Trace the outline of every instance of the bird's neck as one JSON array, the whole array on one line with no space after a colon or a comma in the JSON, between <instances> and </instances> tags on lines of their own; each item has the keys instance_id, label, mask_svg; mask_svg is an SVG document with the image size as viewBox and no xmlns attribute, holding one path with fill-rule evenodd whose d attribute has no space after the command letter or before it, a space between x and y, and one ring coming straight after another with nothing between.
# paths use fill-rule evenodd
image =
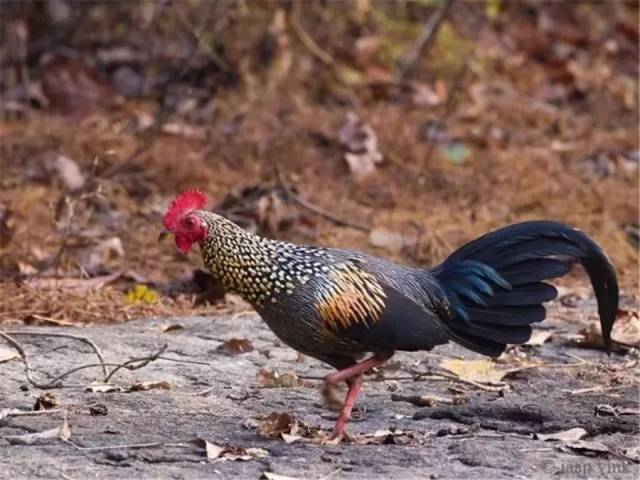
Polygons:
<instances>
[{"instance_id":1,"label":"bird's neck","mask_svg":"<svg viewBox=\"0 0 640 480\"><path fill-rule=\"evenodd\" d=\"M279 279L283 274L280 270L282 256L292 249L294 245L265 238L248 232L230 222L226 224L218 224L213 232L205 238L201 245L202 256L206 267L222 284L226 290L237 293L254 306L270 301L280 283Z\"/></svg>"}]
</instances>

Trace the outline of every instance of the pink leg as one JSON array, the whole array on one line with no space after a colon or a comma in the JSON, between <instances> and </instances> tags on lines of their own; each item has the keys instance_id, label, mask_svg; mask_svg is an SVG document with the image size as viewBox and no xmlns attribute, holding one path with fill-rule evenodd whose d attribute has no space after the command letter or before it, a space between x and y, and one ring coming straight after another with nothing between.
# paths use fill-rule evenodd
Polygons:
<instances>
[{"instance_id":1,"label":"pink leg","mask_svg":"<svg viewBox=\"0 0 640 480\"><path fill-rule=\"evenodd\" d=\"M391 356L379 357L373 356L352 366L328 375L325 378L325 383L332 384L336 384L342 381L355 376L368 370L384 363Z\"/></svg>"},{"instance_id":2,"label":"pink leg","mask_svg":"<svg viewBox=\"0 0 640 480\"><path fill-rule=\"evenodd\" d=\"M347 368L326 376L325 379L325 390L330 389L330 386L346 380L349 386L349 389L340 415L337 421L332 436L329 440L338 441L344 436L346 427L356 400L362 386L364 380L363 375L365 371L383 364L390 356L378 357L374 356Z\"/></svg>"},{"instance_id":3,"label":"pink leg","mask_svg":"<svg viewBox=\"0 0 640 480\"><path fill-rule=\"evenodd\" d=\"M349 383L349 388L342 411L335 425L334 430L329 440L339 440L344 436L346 427L356 400L363 383L363 373L360 373L346 381Z\"/></svg>"}]
</instances>

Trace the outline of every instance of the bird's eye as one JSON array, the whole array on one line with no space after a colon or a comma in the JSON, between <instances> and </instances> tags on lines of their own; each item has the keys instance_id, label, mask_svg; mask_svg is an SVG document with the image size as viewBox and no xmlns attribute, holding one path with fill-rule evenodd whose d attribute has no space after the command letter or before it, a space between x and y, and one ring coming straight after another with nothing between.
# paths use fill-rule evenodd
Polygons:
<instances>
[{"instance_id":1,"label":"bird's eye","mask_svg":"<svg viewBox=\"0 0 640 480\"><path fill-rule=\"evenodd\" d=\"M191 217L186 217L184 221L184 225L189 228L193 228L195 225L195 220Z\"/></svg>"}]
</instances>

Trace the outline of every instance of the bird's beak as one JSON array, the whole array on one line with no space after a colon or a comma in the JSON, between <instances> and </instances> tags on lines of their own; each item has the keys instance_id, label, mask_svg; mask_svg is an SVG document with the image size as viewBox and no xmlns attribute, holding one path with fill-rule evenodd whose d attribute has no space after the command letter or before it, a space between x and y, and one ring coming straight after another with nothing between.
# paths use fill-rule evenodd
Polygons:
<instances>
[{"instance_id":1,"label":"bird's beak","mask_svg":"<svg viewBox=\"0 0 640 480\"><path fill-rule=\"evenodd\" d=\"M158 238L158 242L160 242L164 240L172 234L172 232L168 230L165 230L160 233Z\"/></svg>"}]
</instances>

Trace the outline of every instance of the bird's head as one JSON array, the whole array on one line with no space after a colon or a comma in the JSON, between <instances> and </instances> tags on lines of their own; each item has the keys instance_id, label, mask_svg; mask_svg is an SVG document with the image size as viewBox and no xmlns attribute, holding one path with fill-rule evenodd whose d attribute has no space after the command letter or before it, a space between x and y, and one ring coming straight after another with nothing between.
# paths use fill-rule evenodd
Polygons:
<instances>
[{"instance_id":1,"label":"bird's head","mask_svg":"<svg viewBox=\"0 0 640 480\"><path fill-rule=\"evenodd\" d=\"M195 189L190 189L181 193L172 201L163 218L163 224L166 230L160 234L160 240L171 234L174 234L175 242L179 249L187 255L192 247L196 243L200 244L205 238L208 232L208 227L205 220L208 212L202 210L205 206L207 202L207 196L202 192Z\"/></svg>"}]
</instances>

